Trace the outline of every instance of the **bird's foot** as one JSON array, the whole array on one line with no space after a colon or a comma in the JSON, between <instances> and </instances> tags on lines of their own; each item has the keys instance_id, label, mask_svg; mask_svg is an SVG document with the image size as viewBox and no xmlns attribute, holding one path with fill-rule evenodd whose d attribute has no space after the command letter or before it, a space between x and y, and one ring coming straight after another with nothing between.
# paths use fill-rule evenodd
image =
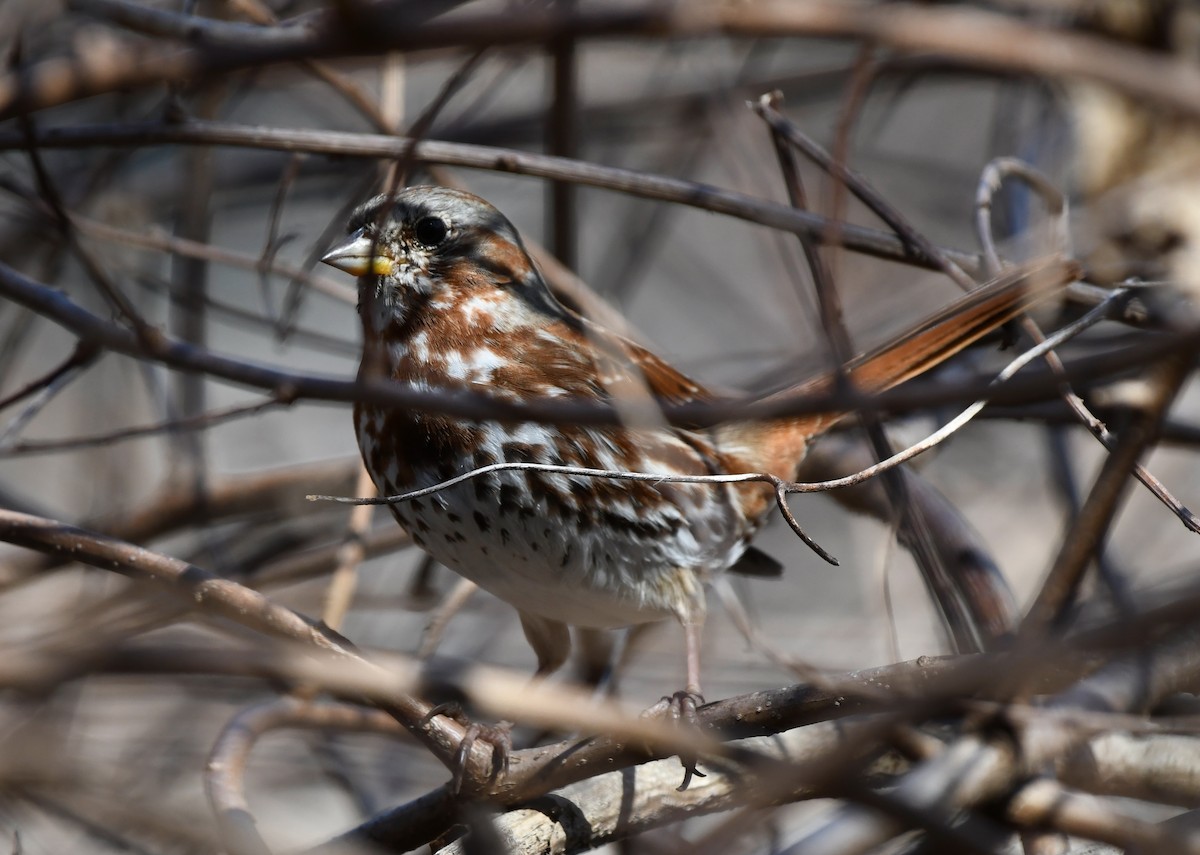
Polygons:
<instances>
[{"instance_id":1,"label":"bird's foot","mask_svg":"<svg viewBox=\"0 0 1200 855\"><path fill-rule=\"evenodd\" d=\"M454 760L451 790L454 795L461 794L467 774L471 753L476 743L481 740L491 745L491 767L485 779L479 783L484 785L493 783L509 771L509 760L512 749L512 722L502 721L492 725L471 721L457 702L448 702L433 707L425 718L430 719L438 715L445 715L466 728L463 737L459 744Z\"/></svg>"},{"instance_id":2,"label":"bird's foot","mask_svg":"<svg viewBox=\"0 0 1200 855\"><path fill-rule=\"evenodd\" d=\"M698 707L705 703L704 699L697 691L677 691L672 696L665 696L656 704L645 711L642 715L648 718L666 719L685 729L699 729L699 722L697 712ZM707 777L697 768L698 756L692 753L680 753L679 758L684 768L684 778L677 790L682 791L686 790L694 777Z\"/></svg>"}]
</instances>

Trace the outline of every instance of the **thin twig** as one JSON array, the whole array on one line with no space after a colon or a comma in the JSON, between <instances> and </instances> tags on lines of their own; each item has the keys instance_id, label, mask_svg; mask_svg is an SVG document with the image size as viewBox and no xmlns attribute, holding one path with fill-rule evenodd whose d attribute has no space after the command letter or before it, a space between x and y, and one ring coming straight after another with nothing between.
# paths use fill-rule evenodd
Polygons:
<instances>
[{"instance_id":1,"label":"thin twig","mask_svg":"<svg viewBox=\"0 0 1200 855\"><path fill-rule=\"evenodd\" d=\"M269 731L295 728L380 733L395 736L404 734L405 730L390 716L378 710L333 703L318 703L290 698L279 699L244 709L231 719L212 746L206 766L205 789L225 844L234 855L262 855L269 852L257 830L244 790L244 775L251 751L258 740Z\"/></svg>"},{"instance_id":2,"label":"thin twig","mask_svg":"<svg viewBox=\"0 0 1200 855\"><path fill-rule=\"evenodd\" d=\"M72 220L83 234L94 238L221 264L238 269L262 273L264 269L264 259L260 256L234 251L208 243L192 241L169 234L154 226L143 234L130 231L72 213ZM355 305L356 291L339 281L307 271L300 267L271 258L266 263L266 271L298 280L326 296L343 304Z\"/></svg>"},{"instance_id":3,"label":"thin twig","mask_svg":"<svg viewBox=\"0 0 1200 855\"><path fill-rule=\"evenodd\" d=\"M808 233L818 240L828 239L828 221L823 217L733 191L690 181L512 149L428 140L412 145L412 140L403 137L252 126L226 122L205 122L192 119L171 123L153 122L70 126L39 131L33 139L42 148L72 148L102 145L139 146L163 144L231 146L374 159L401 158L411 145L414 157L421 162L499 171L578 183L656 200L687 205L787 231ZM847 249L899 262L938 270L934 259L915 258L901 240L888 232L844 223L837 235ZM977 257L943 249L942 253L967 270L979 268ZM24 141L13 135L0 133L0 151L22 147Z\"/></svg>"},{"instance_id":4,"label":"thin twig","mask_svg":"<svg viewBox=\"0 0 1200 855\"><path fill-rule=\"evenodd\" d=\"M980 177L976 193L976 230L990 275L999 275L1004 267L997 252L991 226L992 200L1006 179L1015 178L1024 182L1040 195L1055 220L1055 243L1069 251L1069 206L1061 191L1042 173L1027 163L1014 158L997 158L987 164ZM1200 534L1200 518L1175 497L1158 478L1139 462L1134 468L1134 476L1192 532ZM1061 397L1082 425L1111 453L1117 441L1101 420L1096 417L1064 378ZM1030 317L1022 320L1022 328L1036 342L1044 338L1044 334ZM1045 356L1049 369L1061 377L1064 372L1062 361L1052 351Z\"/></svg>"},{"instance_id":5,"label":"thin twig","mask_svg":"<svg viewBox=\"0 0 1200 855\"><path fill-rule=\"evenodd\" d=\"M910 248L913 257L932 259L942 271L966 291L977 287L977 283L957 264L921 232L863 176L832 156L779 111L780 100L775 92L751 104L752 108L767 122L775 133L782 136L820 167L846 186L848 190L891 228Z\"/></svg>"},{"instance_id":6,"label":"thin twig","mask_svg":"<svg viewBox=\"0 0 1200 855\"><path fill-rule=\"evenodd\" d=\"M207 430L234 420L255 415L277 406L286 406L290 403L273 396L267 399L210 411L190 417L162 420L153 424L115 430L104 434L57 440L32 440L7 442L0 436L0 458L34 455L103 447L134 439L163 434Z\"/></svg>"},{"instance_id":7,"label":"thin twig","mask_svg":"<svg viewBox=\"0 0 1200 855\"><path fill-rule=\"evenodd\" d=\"M148 335L149 326L142 316L91 254L80 244L70 216L54 181L44 163L36 142L37 129L32 116L21 116L19 122L26 152L36 180L41 200L51 213L51 218L67 246L80 263L101 294L114 310L123 316L140 337Z\"/></svg>"},{"instance_id":8,"label":"thin twig","mask_svg":"<svg viewBox=\"0 0 1200 855\"><path fill-rule=\"evenodd\" d=\"M0 411L55 384L64 375L77 371L90 365L100 354L100 350L90 343L81 341L77 343L71 354L60 364L41 377L32 381L0 400Z\"/></svg>"},{"instance_id":9,"label":"thin twig","mask_svg":"<svg viewBox=\"0 0 1200 855\"><path fill-rule=\"evenodd\" d=\"M114 351L272 391L285 400L312 399L368 402L467 417L592 424L620 424L619 410L605 403L552 398L516 401L474 391L431 391L379 379L351 381L276 369L253 362L227 357L182 343L159 332L150 343L139 341L133 332L91 314L61 294L26 277L0 261L0 294L30 308L80 337L94 341ZM661 402L655 408L668 423L709 425L730 420L773 419L791 415L841 413L860 410L897 412L986 394L1002 401L1027 400L1029 395L1045 394L1061 381L1036 378L1013 381L1006 391L992 388L992 381L970 381L955 385L909 382L904 389L868 395L851 390L782 396L719 399L676 404ZM1189 340L1191 333L1186 331L1158 337L1139 345L1080 360L1069 368L1068 375L1096 379L1159 359ZM1032 271L1063 283L1075 277L1074 265L1054 262L1045 271Z\"/></svg>"},{"instance_id":10,"label":"thin twig","mask_svg":"<svg viewBox=\"0 0 1200 855\"><path fill-rule=\"evenodd\" d=\"M350 514L345 533L337 554L337 565L328 583L322 617L323 624L337 630L341 628L352 601L357 582L357 570L365 556L363 537L370 528L372 515L369 506L355 507ZM364 493L373 488L371 477L364 466L357 476L357 491Z\"/></svg>"},{"instance_id":11,"label":"thin twig","mask_svg":"<svg viewBox=\"0 0 1200 855\"><path fill-rule=\"evenodd\" d=\"M1022 625L1020 635L1029 643L1062 625L1073 602L1093 552L1106 536L1139 458L1155 441L1159 423L1191 372L1195 349L1194 345L1167 359L1148 379L1148 397L1143 410L1133 417L1104 463L1093 487L1063 542L1053 565Z\"/></svg>"},{"instance_id":12,"label":"thin twig","mask_svg":"<svg viewBox=\"0 0 1200 855\"><path fill-rule=\"evenodd\" d=\"M816 493L856 485L913 458L938 445L975 417L989 403L985 397L976 401L934 433L883 461L849 476L813 483L791 482L769 473L737 473L713 475L684 475L613 470L552 464L514 462L498 463L480 467L430 486L386 497L360 498L313 494L306 497L309 501L326 501L358 505L388 505L412 500L443 491L479 477L502 471L532 471L574 476L663 483L687 483L721 485L758 482L769 484L776 489L779 498L791 493ZM1108 306L1102 305L1011 361L992 381L993 387L1004 383L1025 366L1051 349L1080 334L1107 316ZM1115 303L1125 295L1118 293L1111 298ZM786 505L781 501L781 511L786 511Z\"/></svg>"},{"instance_id":13,"label":"thin twig","mask_svg":"<svg viewBox=\"0 0 1200 855\"><path fill-rule=\"evenodd\" d=\"M0 457L12 453L13 449L21 445L17 439L24 427L59 393L96 361L103 351L91 342L80 341L66 360L47 374L16 391L0 404L1 409L32 395L32 400L0 430Z\"/></svg>"}]
</instances>

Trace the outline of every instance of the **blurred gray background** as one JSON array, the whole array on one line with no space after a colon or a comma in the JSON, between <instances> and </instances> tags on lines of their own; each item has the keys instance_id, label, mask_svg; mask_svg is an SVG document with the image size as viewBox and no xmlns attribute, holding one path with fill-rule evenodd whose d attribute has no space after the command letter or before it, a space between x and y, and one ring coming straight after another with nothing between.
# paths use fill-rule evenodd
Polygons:
<instances>
[{"instance_id":1,"label":"blurred gray background","mask_svg":"<svg viewBox=\"0 0 1200 855\"><path fill-rule=\"evenodd\" d=\"M700 380L745 388L807 376L826 365L809 279L795 237L727 217L589 188L577 189L577 274L625 314L649 345ZM779 201L786 199L769 134L745 102L779 88L788 117L831 146L855 50L820 42L709 40L664 44L610 42L580 46L578 56L578 158L712 184ZM75 783L40 808L0 802L0 831L18 827L27 854L105 848L61 815L126 816L139 837L173 848L209 823L198 785L206 751L231 714L266 693L251 684L95 677L0 712L0 749L11 774L67 774ZM973 198L980 168L995 154L1027 156L1067 187L1065 125L1054 95L1031 83L971 75L911 62L880 76L854 126L849 162L938 244L973 251ZM827 497L797 496L791 505L807 531L842 563L826 566L776 520L757 543L787 568L780 581L736 580L736 587L761 631L783 652L818 667L845 671L948 650L913 563L882 523L850 515ZM357 456L348 406L301 402L194 434L154 437L52 454L10 453L0 460L4 503L102 529L195 482ZM444 781L446 773L421 750L378 737L273 734L254 753L247 788L263 835L282 849L316 842ZM1051 439L1040 425L980 420L917 465L980 532L1023 604L1059 546L1066 511L1051 470ZM355 370L358 334L350 277L318 268L330 293L305 288L294 332L282 340L270 324L285 300L287 279L211 263L206 278L205 345L219 352L292 369L350 378ZM224 122L372 132L370 125L326 85L292 66L200 90L104 96L37 117L42 127L153 116L172 98L187 112L210 110ZM71 211L139 235L175 232L199 154L180 147L44 153ZM131 637L179 641L213 631L202 626L136 627L145 594L129 599L126 581L86 569L68 568L7 584L0 593L0 653L81 644L89 627L130 625ZM493 51L435 121L429 137L542 151L550 68L537 51ZM19 435L28 441L86 436L180 415L179 374L108 354L43 408ZM343 507L304 504L301 486L293 503L208 526L189 526L145 545L221 572L257 553L261 563L338 541L349 514ZM857 344L866 348L944 304L958 293L945 277L845 252L828 253ZM211 149L210 245L256 258L268 240L270 215L290 157L276 152ZM433 598L411 595L420 555L409 549L363 562L344 633L363 648L415 651ZM278 260L301 266L340 207L363 197L376 163L305 156L280 208ZM1190 535L1140 489L1133 490L1115 531L1111 554L1140 588L1171 583L1190 573L1196 552ZM0 251L5 259L102 315L103 303L42 218L11 192L0 203ZM531 672L534 660L510 608L480 591L448 626L439 653ZM84 240L149 320L178 331L180 314L167 295L178 272L167 254L84 235ZM709 700L795 681L744 640L712 600L703 667ZM2 391L13 391L65 357L73 342L53 325L10 305L0 305ZM677 688L682 678L682 637L673 623L645 636L620 678L621 699L640 709ZM547 184L536 179L457 169L455 179L501 208L530 241L546 241ZM442 51L398 60L401 100L389 104L408 123L432 101L464 56ZM31 53L96 36L96 23L67 13L27 36ZM277 602L319 616L328 576L264 588ZM1155 452L1148 464L1184 494L1199 476L1194 458L1169 449ZM1079 430L1061 438L1084 486L1100 460L1099 448ZM202 406L212 410L255 399L256 392L205 380ZM371 93L379 93L382 61L361 59L335 65ZM21 152L0 154L0 176L29 187L31 171ZM917 439L939 423L931 417L896 422L897 441ZM804 171L817 210L827 210L832 189L817 171ZM1038 219L1037 203L1011 197L1015 229ZM339 768L367 785L349 791L329 781ZM431 578L434 595L451 589L454 575L438 569ZM1004 357L990 349L967 360L1000 365ZM880 225L853 204L850 220ZM381 509L373 524L394 525Z\"/></svg>"}]
</instances>

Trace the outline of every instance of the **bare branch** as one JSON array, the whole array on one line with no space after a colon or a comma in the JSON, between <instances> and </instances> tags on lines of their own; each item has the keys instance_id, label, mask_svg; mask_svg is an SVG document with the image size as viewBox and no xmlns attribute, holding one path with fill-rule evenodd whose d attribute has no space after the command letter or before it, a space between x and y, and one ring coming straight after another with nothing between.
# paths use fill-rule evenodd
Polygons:
<instances>
[{"instance_id":1,"label":"bare branch","mask_svg":"<svg viewBox=\"0 0 1200 855\"><path fill-rule=\"evenodd\" d=\"M428 140L416 141L406 137L276 128L190 120L182 122L60 127L39 132L34 137L37 145L45 149L87 147L98 145L141 146L166 144L235 146L289 152L391 159L401 157L411 148L414 158L422 162L468 167L574 182L647 198L697 207L778 229L807 234L819 242L830 230L824 217L714 186L568 159L510 149ZM938 269L934 259L914 258L900 239L889 233L845 223L837 229L838 240L848 249L883 258ZM942 249L942 253L969 270L978 268L978 260L973 256ZM18 136L0 134L0 151L24 146L24 141Z\"/></svg>"}]
</instances>

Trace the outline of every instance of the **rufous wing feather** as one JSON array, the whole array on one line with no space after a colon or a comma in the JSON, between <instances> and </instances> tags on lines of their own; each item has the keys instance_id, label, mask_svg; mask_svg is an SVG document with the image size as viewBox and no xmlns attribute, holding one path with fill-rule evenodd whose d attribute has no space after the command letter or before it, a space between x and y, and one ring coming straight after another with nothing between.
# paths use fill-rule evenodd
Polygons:
<instances>
[{"instance_id":1,"label":"rufous wing feather","mask_svg":"<svg viewBox=\"0 0 1200 855\"><path fill-rule=\"evenodd\" d=\"M1059 259L1009 273L969 293L940 312L886 344L853 360L846 368L856 388L868 392L880 392L930 370L984 336L1080 278L1081 270L1075 262Z\"/></svg>"},{"instance_id":2,"label":"rufous wing feather","mask_svg":"<svg viewBox=\"0 0 1200 855\"><path fill-rule=\"evenodd\" d=\"M596 355L596 373L608 394L619 400L622 395L631 401L641 400L650 404L682 404L713 399L713 393L646 348L624 337L585 321L588 341Z\"/></svg>"},{"instance_id":3,"label":"rufous wing feather","mask_svg":"<svg viewBox=\"0 0 1200 855\"><path fill-rule=\"evenodd\" d=\"M1053 259L1007 273L973 291L881 347L852 360L845 368L845 374L858 390L869 393L882 392L935 367L985 335L1081 278L1080 268L1073 260ZM808 442L848 415L835 412L765 422L729 424L720 428L720 447L740 462L743 471L765 471L786 478L792 478L805 453ZM832 392L837 378L833 373L822 375L770 396L773 400Z\"/></svg>"},{"instance_id":4,"label":"rufous wing feather","mask_svg":"<svg viewBox=\"0 0 1200 855\"><path fill-rule=\"evenodd\" d=\"M626 343L626 355L639 370L649 391L659 400L667 403L678 404L711 399L711 393L706 389L650 351L634 343Z\"/></svg>"}]
</instances>

